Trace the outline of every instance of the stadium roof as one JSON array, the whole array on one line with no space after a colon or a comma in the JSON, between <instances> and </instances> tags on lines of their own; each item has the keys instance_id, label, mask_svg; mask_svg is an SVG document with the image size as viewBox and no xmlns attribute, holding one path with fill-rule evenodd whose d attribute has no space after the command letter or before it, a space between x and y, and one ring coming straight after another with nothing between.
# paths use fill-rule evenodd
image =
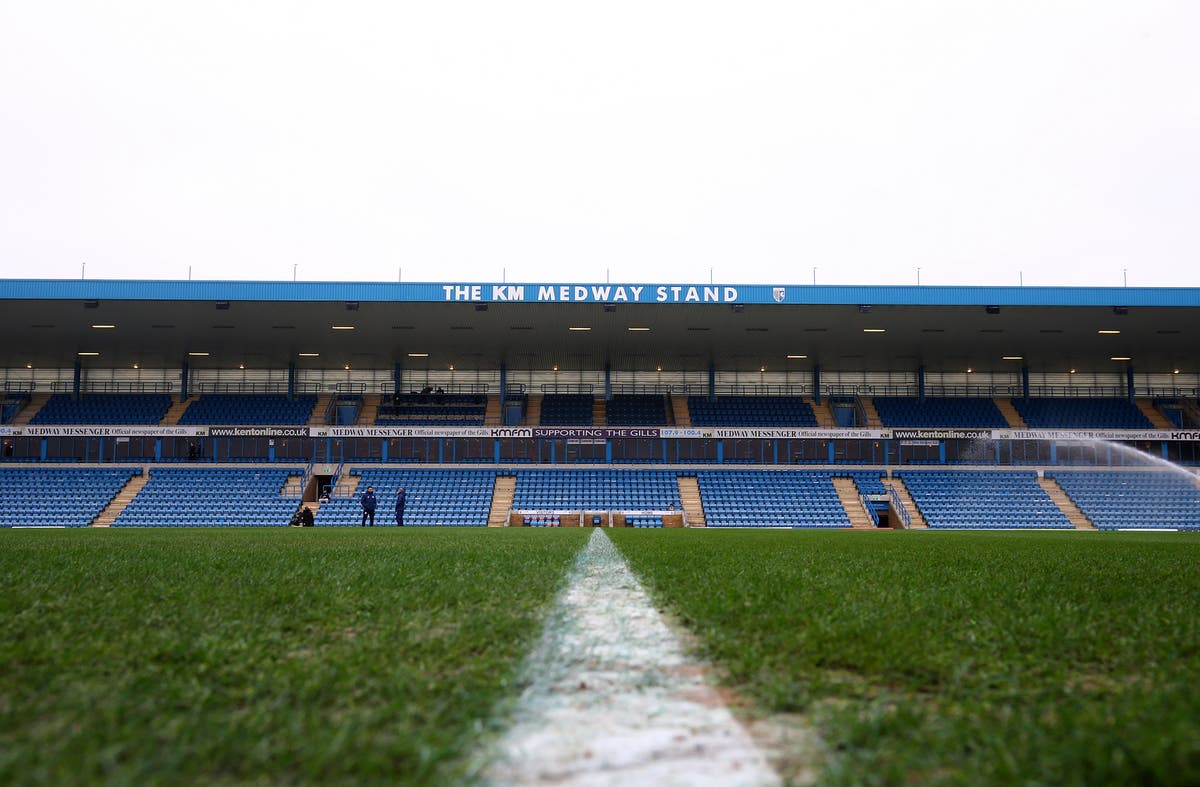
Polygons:
<instances>
[{"instance_id":1,"label":"stadium roof","mask_svg":"<svg viewBox=\"0 0 1200 787\"><path fill-rule=\"evenodd\" d=\"M408 369L493 369L505 362L510 369L597 369L607 364L618 370L707 369L710 363L723 370L804 370L819 362L825 370L910 370L923 363L929 371L1012 371L1024 365L1035 371L1123 372L1127 357L1138 371L1200 370L1200 288L1105 288L638 284L398 283L184 281L0 280L0 331L5 338L0 360L7 368L71 366L82 351L101 353L90 362L100 366L175 366L186 360L194 367L281 366L388 368L399 361Z\"/></svg>"}]
</instances>

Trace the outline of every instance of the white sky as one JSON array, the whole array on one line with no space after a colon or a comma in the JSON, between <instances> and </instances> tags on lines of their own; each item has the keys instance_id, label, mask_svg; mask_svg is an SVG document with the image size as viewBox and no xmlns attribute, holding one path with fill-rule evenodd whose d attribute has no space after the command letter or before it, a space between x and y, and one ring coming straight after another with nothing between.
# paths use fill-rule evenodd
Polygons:
<instances>
[{"instance_id":1,"label":"white sky","mask_svg":"<svg viewBox=\"0 0 1200 787\"><path fill-rule=\"evenodd\" d=\"M272 279L301 280L518 281L805 283L837 284L916 283L965 284L1086 285L1128 285L1200 286L1200 2L1133 1L755 2L329 2L0 0L0 277L76 278L139 278Z\"/></svg>"}]
</instances>

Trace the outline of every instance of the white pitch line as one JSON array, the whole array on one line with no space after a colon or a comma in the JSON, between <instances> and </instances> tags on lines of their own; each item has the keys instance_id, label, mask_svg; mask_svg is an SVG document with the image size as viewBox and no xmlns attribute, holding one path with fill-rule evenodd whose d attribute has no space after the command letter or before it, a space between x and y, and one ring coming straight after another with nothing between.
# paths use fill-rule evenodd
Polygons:
<instances>
[{"instance_id":1,"label":"white pitch line","mask_svg":"<svg viewBox=\"0 0 1200 787\"><path fill-rule=\"evenodd\" d=\"M483 761L481 775L486 784L502 785L779 785L781 780L711 686L705 682L703 669L688 657L609 538L597 528L577 560L568 584L548 619L542 639L525 664L523 678L528 683L512 716L512 723Z\"/></svg>"}]
</instances>

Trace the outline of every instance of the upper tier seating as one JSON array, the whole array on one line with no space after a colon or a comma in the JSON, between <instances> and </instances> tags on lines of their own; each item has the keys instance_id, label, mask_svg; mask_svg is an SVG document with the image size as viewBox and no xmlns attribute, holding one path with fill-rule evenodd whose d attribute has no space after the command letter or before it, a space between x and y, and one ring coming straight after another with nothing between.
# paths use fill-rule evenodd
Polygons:
<instances>
[{"instance_id":1,"label":"upper tier seating","mask_svg":"<svg viewBox=\"0 0 1200 787\"><path fill-rule=\"evenodd\" d=\"M307 424L317 402L317 395L297 395L293 399L284 394L205 394L187 407L179 421L181 425L300 425Z\"/></svg>"},{"instance_id":2,"label":"upper tier seating","mask_svg":"<svg viewBox=\"0 0 1200 787\"><path fill-rule=\"evenodd\" d=\"M483 426L486 410L486 396L482 394L431 394L404 394L394 397L391 402L380 406L376 419L376 425L468 426Z\"/></svg>"},{"instance_id":3,"label":"upper tier seating","mask_svg":"<svg viewBox=\"0 0 1200 787\"><path fill-rule=\"evenodd\" d=\"M300 476L301 468L250 467L237 468L153 467L147 484L114 521L113 527L163 527L286 526L300 502L299 497L286 497L281 494L289 476Z\"/></svg>"},{"instance_id":4,"label":"upper tier seating","mask_svg":"<svg viewBox=\"0 0 1200 787\"><path fill-rule=\"evenodd\" d=\"M0 468L0 483L4 491L4 505L0 507L0 527L28 526L59 527L87 527L111 501L133 475L140 473L140 468L69 468L20 465Z\"/></svg>"},{"instance_id":5,"label":"upper tier seating","mask_svg":"<svg viewBox=\"0 0 1200 787\"><path fill-rule=\"evenodd\" d=\"M1007 428L1008 424L991 398L954 397L946 398L927 398L923 404L916 397L874 397L873 403L883 425L891 427L942 428Z\"/></svg>"},{"instance_id":6,"label":"upper tier seating","mask_svg":"<svg viewBox=\"0 0 1200 787\"><path fill-rule=\"evenodd\" d=\"M781 396L739 396L720 396L714 402L703 396L688 396L688 408L693 426L795 427L814 427L818 425L811 406L801 397Z\"/></svg>"},{"instance_id":7,"label":"upper tier seating","mask_svg":"<svg viewBox=\"0 0 1200 787\"><path fill-rule=\"evenodd\" d=\"M395 526L395 495L401 486L406 490L405 526L487 526L497 470L427 469L375 467L351 471L352 475L361 475L356 494L351 498L335 498L321 505L317 518L318 526L360 526L362 516L360 497L372 485L378 501L375 526Z\"/></svg>"},{"instance_id":8,"label":"upper tier seating","mask_svg":"<svg viewBox=\"0 0 1200 787\"><path fill-rule=\"evenodd\" d=\"M548 394L542 399L539 425L548 426L593 426L593 407L594 399L591 394Z\"/></svg>"},{"instance_id":9,"label":"upper tier seating","mask_svg":"<svg viewBox=\"0 0 1200 787\"><path fill-rule=\"evenodd\" d=\"M897 471L931 529L1073 529L1071 523L1037 482L1037 474L1032 471L999 472L981 471Z\"/></svg>"},{"instance_id":10,"label":"upper tier seating","mask_svg":"<svg viewBox=\"0 0 1200 787\"><path fill-rule=\"evenodd\" d=\"M610 426L661 426L667 423L666 396L652 394L624 394L612 396L606 407L606 423Z\"/></svg>"},{"instance_id":11,"label":"upper tier seating","mask_svg":"<svg viewBox=\"0 0 1200 787\"><path fill-rule=\"evenodd\" d=\"M152 425L160 423L171 405L171 396L167 394L121 394L93 393L75 399L69 394L53 394L35 415L29 423L40 425L77 424L141 425Z\"/></svg>"},{"instance_id":12,"label":"upper tier seating","mask_svg":"<svg viewBox=\"0 0 1200 787\"><path fill-rule=\"evenodd\" d=\"M634 511L682 509L675 472L662 470L626 470L606 469L584 470L521 470L517 472L513 503L514 510L583 510L602 511L615 510Z\"/></svg>"},{"instance_id":13,"label":"upper tier seating","mask_svg":"<svg viewBox=\"0 0 1200 787\"><path fill-rule=\"evenodd\" d=\"M15 417L23 408L29 404L31 397L29 393L6 393L0 401L0 424L7 423Z\"/></svg>"},{"instance_id":14,"label":"upper tier seating","mask_svg":"<svg viewBox=\"0 0 1200 787\"><path fill-rule=\"evenodd\" d=\"M1133 402L1119 398L1032 398L1028 399L1012 398L1012 403L1029 428L1055 428L1078 429L1100 428L1119 429L1154 429L1153 425Z\"/></svg>"},{"instance_id":15,"label":"upper tier seating","mask_svg":"<svg viewBox=\"0 0 1200 787\"><path fill-rule=\"evenodd\" d=\"M1173 528L1185 530L1200 530L1200 490L1195 485L1195 478L1180 471L1054 471L1045 474L1054 478L1080 510L1102 531L1126 528Z\"/></svg>"},{"instance_id":16,"label":"upper tier seating","mask_svg":"<svg viewBox=\"0 0 1200 787\"><path fill-rule=\"evenodd\" d=\"M770 471L752 470L718 471L703 470L696 473L708 527L849 528L851 524L841 503L829 473L804 471Z\"/></svg>"}]
</instances>

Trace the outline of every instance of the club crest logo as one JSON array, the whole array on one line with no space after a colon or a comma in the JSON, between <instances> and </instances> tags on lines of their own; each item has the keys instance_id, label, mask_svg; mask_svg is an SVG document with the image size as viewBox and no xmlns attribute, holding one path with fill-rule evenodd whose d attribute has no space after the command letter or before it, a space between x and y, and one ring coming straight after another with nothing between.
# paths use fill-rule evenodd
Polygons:
<instances>
[{"instance_id":1,"label":"club crest logo","mask_svg":"<svg viewBox=\"0 0 1200 787\"><path fill-rule=\"evenodd\" d=\"M773 295L774 301L778 303L782 303L785 299L786 289L783 287L773 287Z\"/></svg>"}]
</instances>

